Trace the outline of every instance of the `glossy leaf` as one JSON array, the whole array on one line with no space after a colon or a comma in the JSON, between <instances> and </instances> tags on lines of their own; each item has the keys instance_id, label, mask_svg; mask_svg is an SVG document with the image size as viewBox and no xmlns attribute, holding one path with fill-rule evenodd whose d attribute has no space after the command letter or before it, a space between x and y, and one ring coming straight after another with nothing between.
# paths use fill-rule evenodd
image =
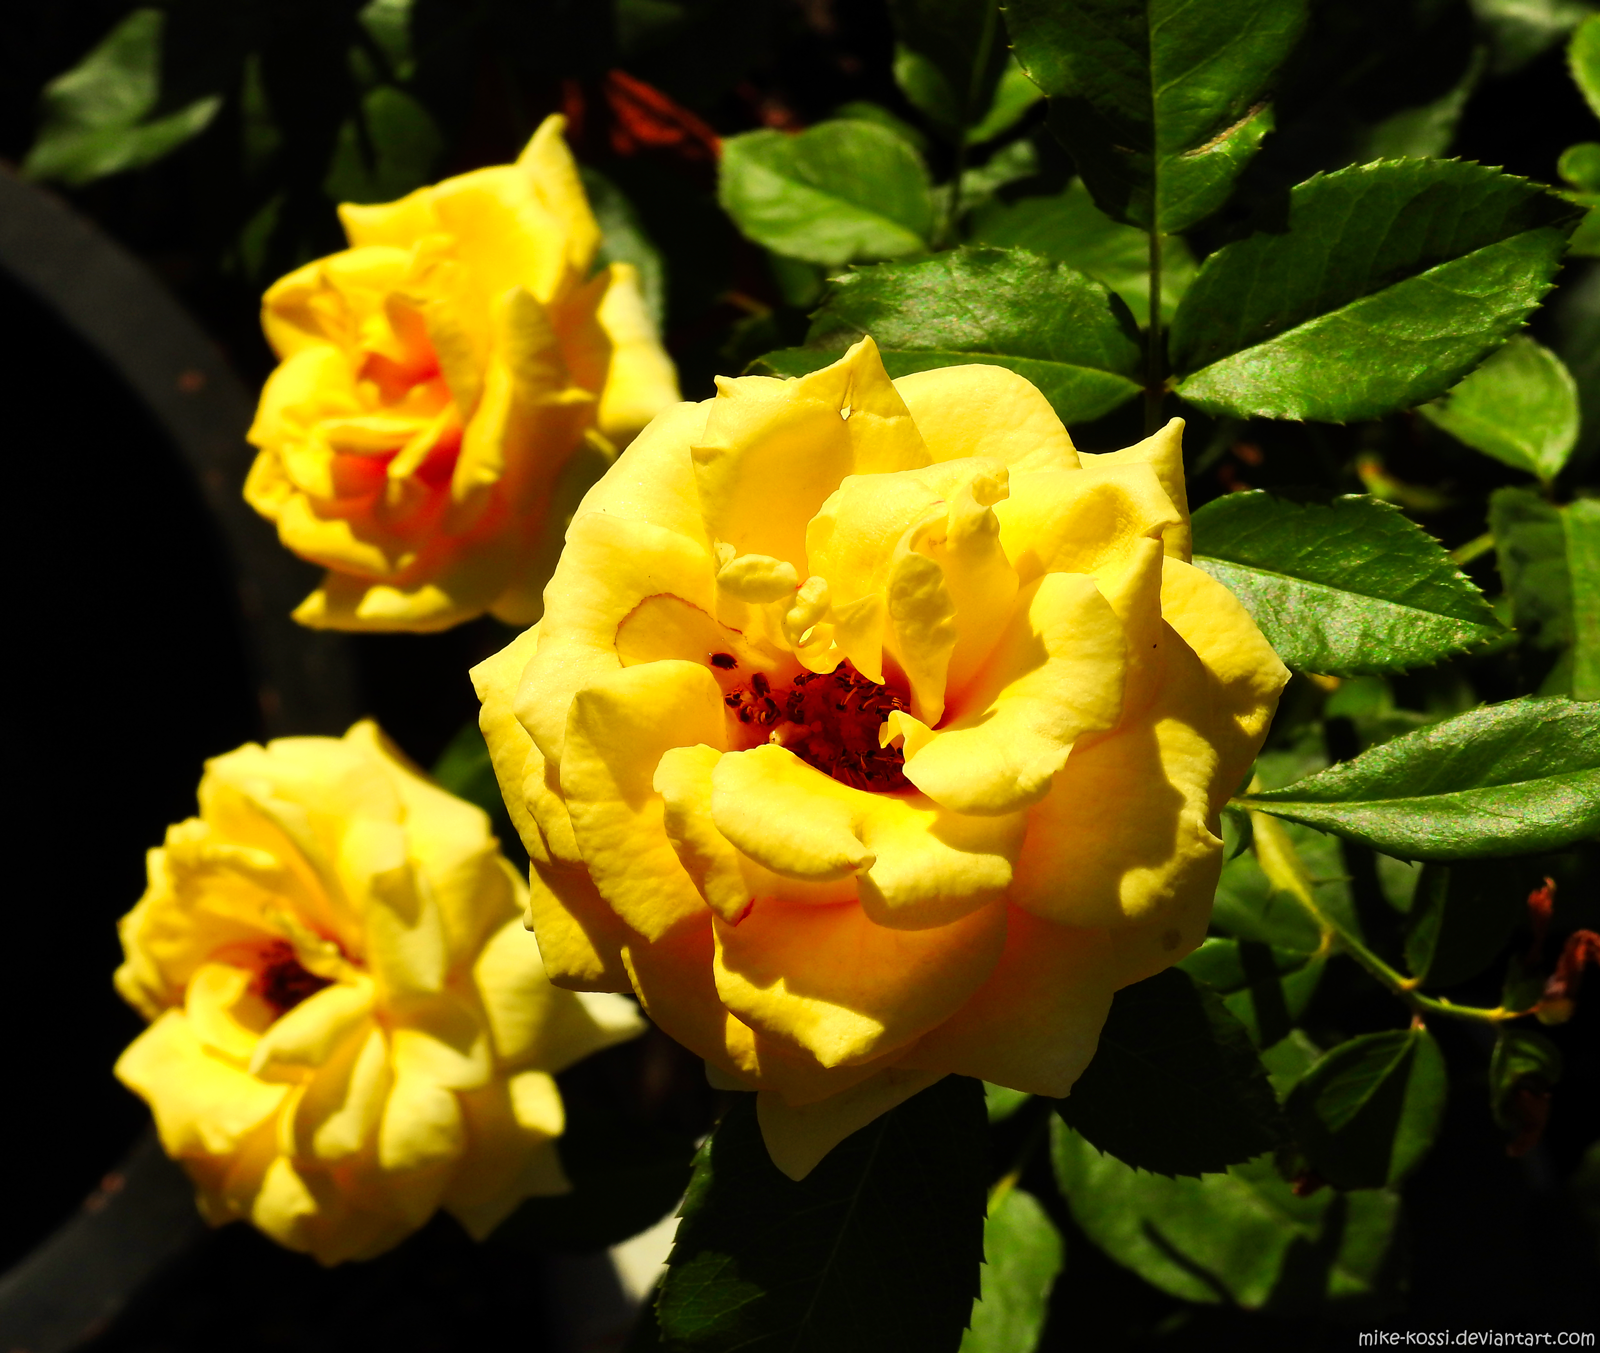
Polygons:
<instances>
[{"instance_id":1,"label":"glossy leaf","mask_svg":"<svg viewBox=\"0 0 1600 1353\"><path fill-rule=\"evenodd\" d=\"M1062 1237L1038 1200L1022 1189L1012 1187L991 1207L984 1229L984 1263L981 1273L981 1296L972 1309L971 1324L960 1345L961 1353L1033 1353L1047 1319L1050 1292L1066 1258Z\"/></svg>"},{"instance_id":2,"label":"glossy leaf","mask_svg":"<svg viewBox=\"0 0 1600 1353\"><path fill-rule=\"evenodd\" d=\"M990 1123L1005 1121L1019 1111L1033 1096L1027 1092L1016 1090L986 1082L984 1082L986 1116Z\"/></svg>"},{"instance_id":3,"label":"glossy leaf","mask_svg":"<svg viewBox=\"0 0 1600 1353\"><path fill-rule=\"evenodd\" d=\"M1060 1117L1097 1147L1131 1166L1171 1176L1218 1172L1272 1148L1278 1141L1277 1104L1247 1030L1224 1006L1219 996L1175 967L1117 992L1094 1058L1067 1098L1056 1102Z\"/></svg>"},{"instance_id":4,"label":"glossy leaf","mask_svg":"<svg viewBox=\"0 0 1600 1353\"><path fill-rule=\"evenodd\" d=\"M1515 872L1497 862L1479 862L1467 869L1431 864L1424 867L1405 925L1405 954L1408 971L1429 987L1449 987L1477 975L1498 955L1524 913L1525 885L1519 889Z\"/></svg>"},{"instance_id":5,"label":"glossy leaf","mask_svg":"<svg viewBox=\"0 0 1600 1353\"><path fill-rule=\"evenodd\" d=\"M1319 1176L1343 1190L1395 1186L1422 1162L1437 1135L1445 1106L1447 1079L1443 1058L1433 1037L1425 1028L1358 1036L1336 1046L1309 1069L1290 1092L1285 1105L1298 1144Z\"/></svg>"},{"instance_id":6,"label":"glossy leaf","mask_svg":"<svg viewBox=\"0 0 1600 1353\"><path fill-rule=\"evenodd\" d=\"M1059 1122L1052 1125L1052 1160L1061 1191L1076 1223L1103 1252L1157 1288L1183 1300L1209 1304L1226 1303L1288 1315L1306 1315L1329 1309L1370 1311L1392 1292L1398 1277L1397 1228L1400 1198L1390 1191L1337 1192L1326 1189L1298 1198L1265 1156L1200 1179L1169 1179L1140 1172L1096 1151L1088 1141Z\"/></svg>"},{"instance_id":7,"label":"glossy leaf","mask_svg":"<svg viewBox=\"0 0 1600 1353\"><path fill-rule=\"evenodd\" d=\"M1592 14L1577 26L1568 47L1568 63L1571 74L1596 118L1600 118L1600 14Z\"/></svg>"},{"instance_id":8,"label":"glossy leaf","mask_svg":"<svg viewBox=\"0 0 1600 1353\"><path fill-rule=\"evenodd\" d=\"M1577 700L1600 701L1600 500L1577 499L1563 509L1574 610L1574 641L1571 693Z\"/></svg>"},{"instance_id":9,"label":"glossy leaf","mask_svg":"<svg viewBox=\"0 0 1600 1353\"><path fill-rule=\"evenodd\" d=\"M1521 69L1536 57L1560 42L1593 12L1586 0L1474 0L1474 15L1488 38L1493 57L1492 70L1495 75L1504 75Z\"/></svg>"},{"instance_id":10,"label":"glossy leaf","mask_svg":"<svg viewBox=\"0 0 1600 1353\"><path fill-rule=\"evenodd\" d=\"M719 201L745 236L779 253L832 267L851 261L899 257L925 249L934 225L934 206L926 168L914 148L882 125L850 119L821 123L795 136L765 129L723 139L718 186Z\"/></svg>"},{"instance_id":11,"label":"glossy leaf","mask_svg":"<svg viewBox=\"0 0 1600 1353\"><path fill-rule=\"evenodd\" d=\"M1270 1046L1286 1035L1302 1016L1318 986L1325 963L1323 955L1251 942L1211 936L1178 966L1222 995L1225 1006L1245 1027L1258 1047Z\"/></svg>"},{"instance_id":12,"label":"glossy leaf","mask_svg":"<svg viewBox=\"0 0 1600 1353\"><path fill-rule=\"evenodd\" d=\"M1556 850L1600 835L1600 704L1529 697L1477 709L1398 738L1288 786L1238 798L1245 807L1344 835L1399 858L1442 861L1500 857Z\"/></svg>"},{"instance_id":13,"label":"glossy leaf","mask_svg":"<svg viewBox=\"0 0 1600 1353\"><path fill-rule=\"evenodd\" d=\"M1303 0L1135 0L1007 0L1006 25L1020 64L1051 100L1050 125L1069 150L1100 208L1118 220L1170 234L1187 229L1220 208L1273 122L1266 94L1275 72L1293 46L1307 17Z\"/></svg>"},{"instance_id":14,"label":"glossy leaf","mask_svg":"<svg viewBox=\"0 0 1600 1353\"><path fill-rule=\"evenodd\" d=\"M201 98L165 116L146 121L159 102L162 39L165 17L162 11L148 8L134 10L73 68L50 82L43 90L40 131L22 167L23 175L80 186L118 172L151 165L199 134L211 123L223 101L218 97Z\"/></svg>"},{"instance_id":15,"label":"glossy leaf","mask_svg":"<svg viewBox=\"0 0 1600 1353\"><path fill-rule=\"evenodd\" d=\"M1351 675L1429 665L1504 632L1486 601L1435 540L1390 505L1366 495L1332 497L1257 491L1228 494L1196 512L1193 519L1195 562L1238 595L1285 664L1298 671Z\"/></svg>"},{"instance_id":16,"label":"glossy leaf","mask_svg":"<svg viewBox=\"0 0 1600 1353\"><path fill-rule=\"evenodd\" d=\"M1527 336L1517 335L1467 378L1435 402L1422 405L1417 412L1458 439L1492 457L1547 482L1554 479L1569 459L1578 436L1579 412L1576 382L1556 354Z\"/></svg>"},{"instance_id":17,"label":"glossy leaf","mask_svg":"<svg viewBox=\"0 0 1600 1353\"><path fill-rule=\"evenodd\" d=\"M892 377L930 368L979 362L1004 366L1026 377L1047 396L1064 422L1087 421L1113 409L1138 393L1139 344L1127 309L1097 283L1061 265L1022 251L966 247L925 260L856 270L836 279L813 321L806 349L769 353L755 369L786 376L826 364L865 333L873 336Z\"/></svg>"},{"instance_id":18,"label":"glossy leaf","mask_svg":"<svg viewBox=\"0 0 1600 1353\"><path fill-rule=\"evenodd\" d=\"M1320 945L1320 931L1308 912L1286 892L1276 889L1261 868L1254 854L1248 851L1225 863L1213 906L1212 925L1237 939L1306 955L1313 953Z\"/></svg>"},{"instance_id":19,"label":"glossy leaf","mask_svg":"<svg viewBox=\"0 0 1600 1353\"><path fill-rule=\"evenodd\" d=\"M443 136L425 107L408 93L385 84L368 92L361 101L361 131L352 119L340 127L330 168L323 185L325 195L338 202L372 203L393 201L426 184L444 148Z\"/></svg>"},{"instance_id":20,"label":"glossy leaf","mask_svg":"<svg viewBox=\"0 0 1600 1353\"><path fill-rule=\"evenodd\" d=\"M1081 180L1074 179L1061 193L1052 196L1023 198L1011 203L994 203L975 213L968 231L974 243L1026 249L1066 265L1104 284L1123 300L1137 320L1144 324L1149 314L1148 236L1140 229L1117 222L1097 208ZM1162 321L1169 322L1197 267L1183 240L1167 236L1162 243Z\"/></svg>"},{"instance_id":21,"label":"glossy leaf","mask_svg":"<svg viewBox=\"0 0 1600 1353\"><path fill-rule=\"evenodd\" d=\"M754 1095L739 1095L698 1156L656 1312L662 1333L672 1349L751 1353L824 1349L841 1353L955 1353L979 1289L986 1179L986 1126L981 1083L952 1075L838 1144L804 1181L794 1182L771 1165L756 1121Z\"/></svg>"},{"instance_id":22,"label":"glossy leaf","mask_svg":"<svg viewBox=\"0 0 1600 1353\"><path fill-rule=\"evenodd\" d=\"M980 121L967 131L968 144L980 144L1008 132L1037 103L1044 98L1043 93L1031 80L1010 53L996 85L992 102Z\"/></svg>"},{"instance_id":23,"label":"glossy leaf","mask_svg":"<svg viewBox=\"0 0 1600 1353\"><path fill-rule=\"evenodd\" d=\"M1221 248L1206 260L1174 318L1170 350L1182 397L1211 413L1339 422L1374 417L1416 405L1447 391L1520 327L1550 288L1579 209L1524 179L1466 162L1408 159L1354 167L1303 182L1290 191L1286 220Z\"/></svg>"}]
</instances>

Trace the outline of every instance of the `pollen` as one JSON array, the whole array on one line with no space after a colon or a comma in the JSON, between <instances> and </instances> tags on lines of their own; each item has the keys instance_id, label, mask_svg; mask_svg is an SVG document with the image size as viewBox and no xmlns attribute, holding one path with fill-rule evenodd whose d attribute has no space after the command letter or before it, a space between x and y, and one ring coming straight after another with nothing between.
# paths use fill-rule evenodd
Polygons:
<instances>
[{"instance_id":1,"label":"pollen","mask_svg":"<svg viewBox=\"0 0 1600 1353\"><path fill-rule=\"evenodd\" d=\"M733 688L723 699L740 723L768 733L767 740L783 744L809 765L852 787L878 792L908 788L901 748L879 746L879 731L891 712L909 708L905 698L890 687L872 682L846 661L830 673L801 672L784 688L774 688L765 673L753 672L748 685Z\"/></svg>"},{"instance_id":2,"label":"pollen","mask_svg":"<svg viewBox=\"0 0 1600 1353\"><path fill-rule=\"evenodd\" d=\"M298 960L291 945L283 941L273 941L262 949L252 990L281 1017L309 997L331 984L329 980L311 973Z\"/></svg>"}]
</instances>

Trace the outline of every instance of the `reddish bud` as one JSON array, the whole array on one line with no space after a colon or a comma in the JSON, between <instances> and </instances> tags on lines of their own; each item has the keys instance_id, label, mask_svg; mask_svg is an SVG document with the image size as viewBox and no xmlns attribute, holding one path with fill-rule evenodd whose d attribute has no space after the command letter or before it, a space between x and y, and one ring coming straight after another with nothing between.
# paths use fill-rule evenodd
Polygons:
<instances>
[{"instance_id":1,"label":"reddish bud","mask_svg":"<svg viewBox=\"0 0 1600 1353\"><path fill-rule=\"evenodd\" d=\"M1555 881L1547 875L1542 886L1530 892L1526 900L1533 937L1527 957L1530 963L1536 963L1539 959L1552 913L1556 889Z\"/></svg>"}]
</instances>

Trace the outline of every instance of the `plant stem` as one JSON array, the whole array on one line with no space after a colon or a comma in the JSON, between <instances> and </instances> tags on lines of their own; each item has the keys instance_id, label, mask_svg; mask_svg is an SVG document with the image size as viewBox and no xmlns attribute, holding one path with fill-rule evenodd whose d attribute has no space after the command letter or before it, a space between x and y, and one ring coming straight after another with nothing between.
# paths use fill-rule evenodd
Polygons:
<instances>
[{"instance_id":1,"label":"plant stem","mask_svg":"<svg viewBox=\"0 0 1600 1353\"><path fill-rule=\"evenodd\" d=\"M1162 358L1161 306L1161 238L1158 230L1152 229L1148 233L1149 322L1147 332L1144 429L1147 436L1157 431L1162 424L1163 390L1164 374Z\"/></svg>"},{"instance_id":2,"label":"plant stem","mask_svg":"<svg viewBox=\"0 0 1600 1353\"><path fill-rule=\"evenodd\" d=\"M963 105L961 120L956 141L954 175L951 182L947 213L936 242L936 248L949 247L955 240L961 207L962 189L968 154L968 133L976 118L975 105L982 88L983 78L993 46L998 20L999 0L991 0L986 9L984 24Z\"/></svg>"},{"instance_id":3,"label":"plant stem","mask_svg":"<svg viewBox=\"0 0 1600 1353\"><path fill-rule=\"evenodd\" d=\"M1335 944L1415 1013L1495 1025L1531 1012L1458 1005L1446 999L1425 996L1416 990L1417 980L1403 977L1318 904L1314 896L1310 876L1279 821L1266 814L1251 810L1250 815L1257 857L1272 884L1295 899L1320 929L1324 950Z\"/></svg>"},{"instance_id":4,"label":"plant stem","mask_svg":"<svg viewBox=\"0 0 1600 1353\"><path fill-rule=\"evenodd\" d=\"M1495 549L1495 538L1492 531L1484 533L1450 552L1450 558L1458 565L1464 565Z\"/></svg>"},{"instance_id":5,"label":"plant stem","mask_svg":"<svg viewBox=\"0 0 1600 1353\"><path fill-rule=\"evenodd\" d=\"M988 1200L988 1213L992 1216L1007 1194L1016 1186L1034 1153L1045 1137L1050 1119L1049 1110L1039 1114L1013 1161L1012 1168L991 1188Z\"/></svg>"}]
</instances>

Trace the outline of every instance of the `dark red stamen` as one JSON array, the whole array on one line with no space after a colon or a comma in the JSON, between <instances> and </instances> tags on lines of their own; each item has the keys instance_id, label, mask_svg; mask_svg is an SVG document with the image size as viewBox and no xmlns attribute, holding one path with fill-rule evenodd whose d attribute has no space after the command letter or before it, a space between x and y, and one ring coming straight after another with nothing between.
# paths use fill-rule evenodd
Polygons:
<instances>
[{"instance_id":1,"label":"dark red stamen","mask_svg":"<svg viewBox=\"0 0 1600 1353\"><path fill-rule=\"evenodd\" d=\"M731 670L738 666L737 660L732 654L720 652L710 655L710 661L713 667L724 670Z\"/></svg>"},{"instance_id":2,"label":"dark red stamen","mask_svg":"<svg viewBox=\"0 0 1600 1353\"><path fill-rule=\"evenodd\" d=\"M762 672L753 673L748 689L736 686L724 699L741 723L776 729L780 741L804 761L843 783L868 791L888 791L910 787L903 771L904 756L900 748L879 746L879 731L891 712L908 708L906 700L894 690L867 679L846 661L830 673L800 672L785 690L773 693L770 681ZM791 725L789 730L775 728L780 722Z\"/></svg>"},{"instance_id":3,"label":"dark red stamen","mask_svg":"<svg viewBox=\"0 0 1600 1353\"><path fill-rule=\"evenodd\" d=\"M291 945L283 941L274 941L263 948L252 990L281 1016L317 992L331 984L330 980L311 973L299 962Z\"/></svg>"}]
</instances>

